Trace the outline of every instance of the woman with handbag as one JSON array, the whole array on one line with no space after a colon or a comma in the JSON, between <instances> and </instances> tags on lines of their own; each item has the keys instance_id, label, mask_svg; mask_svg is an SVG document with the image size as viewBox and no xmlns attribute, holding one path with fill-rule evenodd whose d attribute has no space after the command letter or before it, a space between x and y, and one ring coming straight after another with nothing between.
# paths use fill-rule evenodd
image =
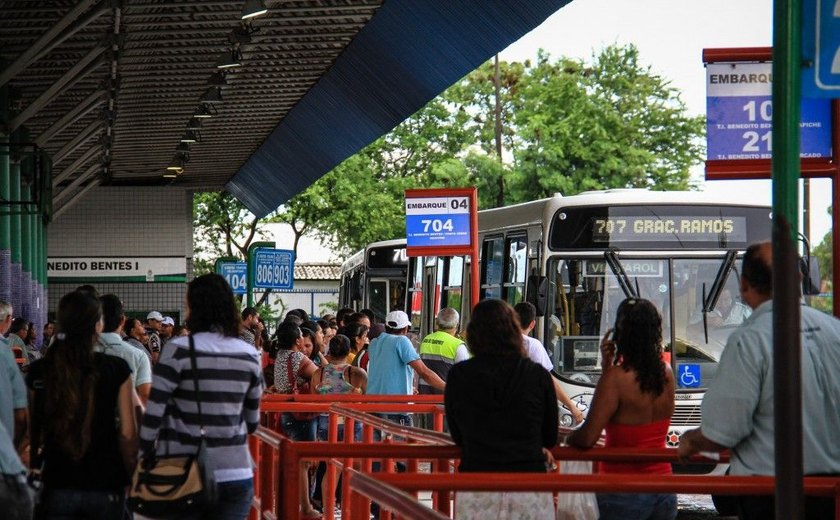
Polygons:
<instances>
[{"instance_id":1,"label":"woman with handbag","mask_svg":"<svg viewBox=\"0 0 840 520\"><path fill-rule=\"evenodd\" d=\"M317 370L317 366L303 353L303 334L300 327L293 322L285 321L276 330L276 343L278 348L275 364L274 386L277 393L288 394L310 394L310 379ZM302 413L282 412L281 417L281 426L284 434L294 441L315 441L317 422L318 413ZM301 463L300 500L301 514L303 518L320 518L320 513L312 507L309 491L308 475L309 463Z\"/></svg>"},{"instance_id":2,"label":"woman with handbag","mask_svg":"<svg viewBox=\"0 0 840 520\"><path fill-rule=\"evenodd\" d=\"M247 517L253 495L253 465L246 439L259 426L259 407L263 388L262 373L256 349L239 338L240 318L231 289L223 277L216 274L205 274L188 283L186 300L186 321L191 335L177 337L168 342L154 368L154 380L141 430L141 461L132 486L132 495L142 489L143 475L168 459L185 456L198 464L202 477L202 492L186 505L177 499L163 505L169 515L181 519L243 520ZM142 507L131 507L147 517Z\"/></svg>"},{"instance_id":3,"label":"woman with handbag","mask_svg":"<svg viewBox=\"0 0 840 520\"><path fill-rule=\"evenodd\" d=\"M101 308L98 299L81 292L72 292L61 298L58 308L56 336L45 357L32 363L26 378L27 385L33 393L31 401L32 469L42 469L41 519L81 519L121 520L125 511L125 489L136 461L137 445L137 428L133 405L136 398L128 364L118 357L93 352L101 324Z\"/></svg>"},{"instance_id":4,"label":"woman with handbag","mask_svg":"<svg viewBox=\"0 0 840 520\"><path fill-rule=\"evenodd\" d=\"M666 436L674 409L675 383L670 367L662 358L662 319L656 307L648 300L627 298L618 306L614 328L606 333L601 343L602 374L597 384L587 418L581 427L568 437L567 444L586 449L595 444L602 430L606 429L606 447L631 447L638 448L665 447ZM674 494L657 493L653 494L596 494L601 520L632 518L651 520L673 520L677 514L677 500ZM600 473L647 474L671 474L671 463L600 463Z\"/></svg>"},{"instance_id":5,"label":"woman with handbag","mask_svg":"<svg viewBox=\"0 0 840 520\"><path fill-rule=\"evenodd\" d=\"M553 459L547 449L556 445L558 428L558 407L551 375L541 366L528 359L517 318L512 307L503 300L487 299L478 303L473 310L467 330L467 346L473 357L452 366L447 377L444 396L446 415L453 441L463 449L459 472L515 472L546 473L548 464L553 465ZM554 520L555 512L552 493L538 493L459 492L456 496L456 519Z\"/></svg>"}]
</instances>

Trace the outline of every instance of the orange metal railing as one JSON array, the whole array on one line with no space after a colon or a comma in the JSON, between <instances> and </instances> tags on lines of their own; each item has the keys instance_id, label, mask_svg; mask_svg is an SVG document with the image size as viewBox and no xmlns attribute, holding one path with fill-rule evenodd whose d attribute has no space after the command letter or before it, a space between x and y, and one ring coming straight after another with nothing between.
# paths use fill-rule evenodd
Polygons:
<instances>
[{"instance_id":1,"label":"orange metal railing","mask_svg":"<svg viewBox=\"0 0 840 520\"><path fill-rule=\"evenodd\" d=\"M325 490L334 489L337 468L342 470L342 520L368 519L372 499L383 507L382 518L389 519L391 510L402 518L439 519L451 516L451 494L456 491L505 491L671 493L741 495L746 494L769 495L775 492L773 477L739 477L715 475L633 475L599 474L593 475L474 473L453 473L452 469L461 454L447 434L398 425L367 413L434 413L436 430L441 428L443 419L440 396L335 396L305 396L294 400L289 396L271 396L263 403L267 425L282 411L319 411L329 413L329 440L325 442L292 442L280 433L261 427L251 439L251 449L257 464L254 505L249 520L298 519L297 481L301 478L301 461L328 460ZM658 449L598 448L582 450L562 447L553 449L556 460L584 460L618 462L677 462L676 450L664 448ZM840 520L840 477L806 477L803 482L806 495L835 497L836 520ZM418 491L432 491L434 514L417 500ZM323 493L326 519L332 519L334 493ZM379 429L394 437L394 441L373 442L373 429ZM351 434L357 421L363 424L362 442L356 442ZM393 460L407 460L407 472L393 473ZM338 417L345 420L345 440L338 442ZM431 473L418 473L418 461L431 461ZM373 460L383 460L382 472L372 473ZM708 463L708 458L694 457L693 462Z\"/></svg>"}]
</instances>

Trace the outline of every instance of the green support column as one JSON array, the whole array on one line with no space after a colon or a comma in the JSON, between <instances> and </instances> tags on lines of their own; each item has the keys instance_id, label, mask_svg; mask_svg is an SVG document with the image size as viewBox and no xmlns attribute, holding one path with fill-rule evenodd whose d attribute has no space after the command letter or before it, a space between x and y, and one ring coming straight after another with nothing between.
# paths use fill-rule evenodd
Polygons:
<instances>
[{"instance_id":1,"label":"green support column","mask_svg":"<svg viewBox=\"0 0 840 520\"><path fill-rule=\"evenodd\" d=\"M8 207L10 214L11 262L11 299L16 313L21 313L22 309L21 290L21 275L22 271L21 258L21 251L22 247L21 236L21 206L15 202L20 202L20 164L19 160L15 160L14 148L12 158L10 161L9 190L9 199L11 203ZM13 142L17 140L13 134Z\"/></svg>"},{"instance_id":2,"label":"green support column","mask_svg":"<svg viewBox=\"0 0 840 520\"><path fill-rule=\"evenodd\" d=\"M0 202L0 299L11 302L11 227L10 206ZM10 169L8 139L8 135L0 134L0 200L10 200ZM3 87L0 91L0 105L5 106L5 98L2 94L7 90Z\"/></svg>"},{"instance_id":3,"label":"green support column","mask_svg":"<svg viewBox=\"0 0 840 520\"><path fill-rule=\"evenodd\" d=\"M276 247L276 243L272 241L268 242L255 242L250 245L248 249L248 253L246 259L247 266L246 287L246 305L251 308L254 304L254 295L253 295L256 270L253 263L255 250L258 248L268 248L272 249Z\"/></svg>"},{"instance_id":4,"label":"green support column","mask_svg":"<svg viewBox=\"0 0 840 520\"><path fill-rule=\"evenodd\" d=\"M51 160L45 152L42 152L40 158L42 169L41 181L39 197L40 203L39 207L38 220L41 235L39 249L40 256L39 261L39 280L42 287L43 312L46 320L49 310L49 295L47 266L48 254L48 224L51 218L52 210L52 167Z\"/></svg>"},{"instance_id":5,"label":"green support column","mask_svg":"<svg viewBox=\"0 0 840 520\"><path fill-rule=\"evenodd\" d=\"M22 301L28 317L39 329L42 325L40 315L40 302L38 289L35 282L34 264L35 248L33 218L35 206L29 202L33 200L34 164L35 160L32 148L27 148L21 162L21 175L23 182L21 186L21 200L28 202L21 206L21 241L22 275L21 279L22 287ZM22 137L25 142L29 142L30 137L28 132L23 132Z\"/></svg>"},{"instance_id":6,"label":"green support column","mask_svg":"<svg viewBox=\"0 0 840 520\"><path fill-rule=\"evenodd\" d=\"M11 238L9 206L0 202L0 299L11 302ZM0 201L10 199L10 174L9 135L0 132ZM8 87L3 85L0 89L0 123L6 123L8 119ZM5 63L0 59L0 68L5 67ZM0 129L5 127L1 124Z\"/></svg>"},{"instance_id":7,"label":"green support column","mask_svg":"<svg viewBox=\"0 0 840 520\"><path fill-rule=\"evenodd\" d=\"M798 202L798 183L800 176L800 151L799 134L801 90L800 49L801 45L800 0L774 0L773 89L773 147L772 168L773 190L773 323L774 351L773 360L775 427L775 471L776 475L775 500L776 518L785 519L804 518L801 382L800 293L796 244L799 227Z\"/></svg>"}]
</instances>

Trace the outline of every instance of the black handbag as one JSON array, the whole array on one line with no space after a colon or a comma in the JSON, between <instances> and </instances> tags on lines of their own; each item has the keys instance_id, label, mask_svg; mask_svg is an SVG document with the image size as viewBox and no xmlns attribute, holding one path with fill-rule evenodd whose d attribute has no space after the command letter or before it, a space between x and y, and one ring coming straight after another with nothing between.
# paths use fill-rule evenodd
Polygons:
<instances>
[{"instance_id":1,"label":"black handbag","mask_svg":"<svg viewBox=\"0 0 840 520\"><path fill-rule=\"evenodd\" d=\"M166 456L161 457L153 455L140 461L134 473L129 493L128 504L132 511L141 515L153 518L179 517L185 514L211 509L218 502L217 487L213 467L209 462L201 407L194 339L189 335L189 350L201 437L198 451L195 455Z\"/></svg>"}]
</instances>

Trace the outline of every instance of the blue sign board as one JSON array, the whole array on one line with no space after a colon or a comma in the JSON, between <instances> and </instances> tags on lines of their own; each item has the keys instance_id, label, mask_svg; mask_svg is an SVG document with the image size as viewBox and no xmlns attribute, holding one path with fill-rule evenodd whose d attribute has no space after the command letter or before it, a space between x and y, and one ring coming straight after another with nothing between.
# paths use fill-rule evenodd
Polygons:
<instances>
[{"instance_id":1,"label":"blue sign board","mask_svg":"<svg viewBox=\"0 0 840 520\"><path fill-rule=\"evenodd\" d=\"M244 262L220 262L218 265L218 274L223 276L232 289L234 294L245 294L247 286L246 282L247 270L247 264Z\"/></svg>"},{"instance_id":2,"label":"blue sign board","mask_svg":"<svg viewBox=\"0 0 840 520\"><path fill-rule=\"evenodd\" d=\"M407 247L430 247L469 246L471 242L470 220L471 216L470 200L469 196L442 196L438 197L426 197L406 198L406 229Z\"/></svg>"},{"instance_id":3,"label":"blue sign board","mask_svg":"<svg viewBox=\"0 0 840 520\"><path fill-rule=\"evenodd\" d=\"M292 290L293 286L294 260L294 252L290 250L272 249L264 249L260 248L255 250L254 259L254 287L265 289Z\"/></svg>"},{"instance_id":4,"label":"blue sign board","mask_svg":"<svg viewBox=\"0 0 840 520\"><path fill-rule=\"evenodd\" d=\"M804 0L802 6L802 57L809 66L803 66L802 83L802 95L806 97L818 97L835 98L840 97L840 7L837 0Z\"/></svg>"},{"instance_id":5,"label":"blue sign board","mask_svg":"<svg viewBox=\"0 0 840 520\"><path fill-rule=\"evenodd\" d=\"M678 386L681 388L695 388L701 386L701 369L700 364L680 364L678 371Z\"/></svg>"},{"instance_id":6,"label":"blue sign board","mask_svg":"<svg viewBox=\"0 0 840 520\"><path fill-rule=\"evenodd\" d=\"M754 159L771 159L772 150L772 63L713 63L707 65L707 160ZM800 158L831 158L831 107L829 99L801 99Z\"/></svg>"}]
</instances>

